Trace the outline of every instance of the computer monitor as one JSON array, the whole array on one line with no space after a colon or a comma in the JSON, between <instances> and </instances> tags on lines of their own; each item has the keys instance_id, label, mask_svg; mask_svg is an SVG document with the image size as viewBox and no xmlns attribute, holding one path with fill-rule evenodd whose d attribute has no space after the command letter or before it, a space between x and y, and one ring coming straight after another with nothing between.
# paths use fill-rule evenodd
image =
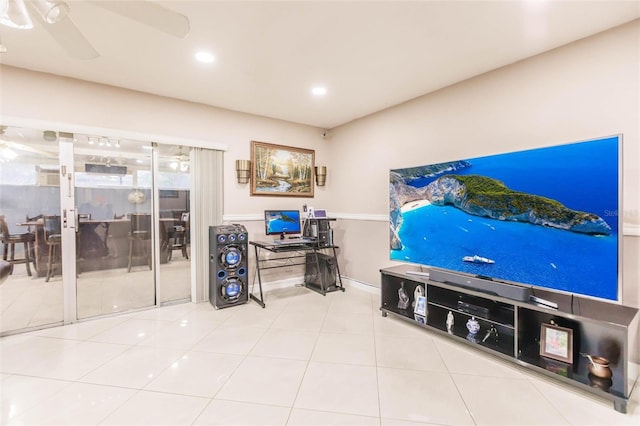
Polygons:
<instances>
[{"instance_id":1,"label":"computer monitor","mask_svg":"<svg viewBox=\"0 0 640 426\"><path fill-rule=\"evenodd\" d=\"M301 234L300 214L298 210L265 210L265 231L266 235L274 235L297 234Z\"/></svg>"}]
</instances>

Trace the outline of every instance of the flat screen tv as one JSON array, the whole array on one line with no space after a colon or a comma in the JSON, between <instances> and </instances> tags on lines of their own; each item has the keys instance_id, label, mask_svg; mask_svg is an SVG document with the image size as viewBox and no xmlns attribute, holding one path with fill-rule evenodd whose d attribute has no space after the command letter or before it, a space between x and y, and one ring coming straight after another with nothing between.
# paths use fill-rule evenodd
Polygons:
<instances>
[{"instance_id":1,"label":"flat screen tv","mask_svg":"<svg viewBox=\"0 0 640 426\"><path fill-rule=\"evenodd\" d=\"M299 210L265 210L265 231L266 235L300 234L301 232L300 215Z\"/></svg>"},{"instance_id":2,"label":"flat screen tv","mask_svg":"<svg viewBox=\"0 0 640 426\"><path fill-rule=\"evenodd\" d=\"M620 302L621 276L621 218L621 165L622 137L618 135L581 142L490 156L391 170L390 175L390 259L397 260L532 287L538 287L610 301Z\"/></svg>"}]
</instances>

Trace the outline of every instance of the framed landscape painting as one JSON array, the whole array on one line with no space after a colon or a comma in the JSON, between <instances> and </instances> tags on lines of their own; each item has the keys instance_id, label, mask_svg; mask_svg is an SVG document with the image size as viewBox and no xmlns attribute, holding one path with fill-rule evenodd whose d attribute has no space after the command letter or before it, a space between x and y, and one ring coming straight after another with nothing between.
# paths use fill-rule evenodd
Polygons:
<instances>
[{"instance_id":1,"label":"framed landscape painting","mask_svg":"<svg viewBox=\"0 0 640 426\"><path fill-rule=\"evenodd\" d=\"M314 193L314 179L313 175L315 156L315 151L311 150L267 143L256 141L251 141L251 195L284 196L313 197Z\"/></svg>"}]
</instances>

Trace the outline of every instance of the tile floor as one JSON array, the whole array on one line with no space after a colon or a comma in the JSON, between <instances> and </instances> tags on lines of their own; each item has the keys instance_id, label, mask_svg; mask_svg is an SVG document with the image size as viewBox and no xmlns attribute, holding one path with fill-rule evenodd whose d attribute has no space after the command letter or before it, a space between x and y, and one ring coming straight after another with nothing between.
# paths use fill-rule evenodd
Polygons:
<instances>
[{"instance_id":1,"label":"tile floor","mask_svg":"<svg viewBox=\"0 0 640 426\"><path fill-rule=\"evenodd\" d=\"M178 305L2 338L0 344L1 424L154 425L415 425L557 425L638 425L640 421L640 399L635 391L626 416L613 410L612 403L531 374L521 368L392 317L383 318L378 311L379 297L355 288L322 296L298 286L269 291L266 295L266 310L253 303L217 311L207 303Z\"/></svg>"},{"instance_id":2,"label":"tile floor","mask_svg":"<svg viewBox=\"0 0 640 426\"><path fill-rule=\"evenodd\" d=\"M149 270L146 266L136 266L128 273L126 267L107 270L84 271L77 276L77 304L78 316L82 319L152 306L155 302L154 272ZM16 265L14 272L0 287L0 333L63 322L63 291L61 275L56 274L46 283L44 277L27 276L25 265ZM190 299L190 261L176 252L170 263L160 264L160 274L161 302Z\"/></svg>"}]
</instances>

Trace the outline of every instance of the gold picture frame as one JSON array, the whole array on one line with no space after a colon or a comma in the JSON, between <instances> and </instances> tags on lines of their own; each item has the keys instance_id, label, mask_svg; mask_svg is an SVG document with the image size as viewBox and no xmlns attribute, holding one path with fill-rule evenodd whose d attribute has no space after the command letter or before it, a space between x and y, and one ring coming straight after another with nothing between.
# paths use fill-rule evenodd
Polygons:
<instances>
[{"instance_id":1,"label":"gold picture frame","mask_svg":"<svg viewBox=\"0 0 640 426\"><path fill-rule=\"evenodd\" d=\"M573 364L573 330L568 328L560 327L553 323L549 324L543 323L540 330L540 354L541 356L563 362L569 364Z\"/></svg>"},{"instance_id":2,"label":"gold picture frame","mask_svg":"<svg viewBox=\"0 0 640 426\"><path fill-rule=\"evenodd\" d=\"M256 141L251 141L251 195L305 197L314 197L314 180L315 150L292 147Z\"/></svg>"}]
</instances>

